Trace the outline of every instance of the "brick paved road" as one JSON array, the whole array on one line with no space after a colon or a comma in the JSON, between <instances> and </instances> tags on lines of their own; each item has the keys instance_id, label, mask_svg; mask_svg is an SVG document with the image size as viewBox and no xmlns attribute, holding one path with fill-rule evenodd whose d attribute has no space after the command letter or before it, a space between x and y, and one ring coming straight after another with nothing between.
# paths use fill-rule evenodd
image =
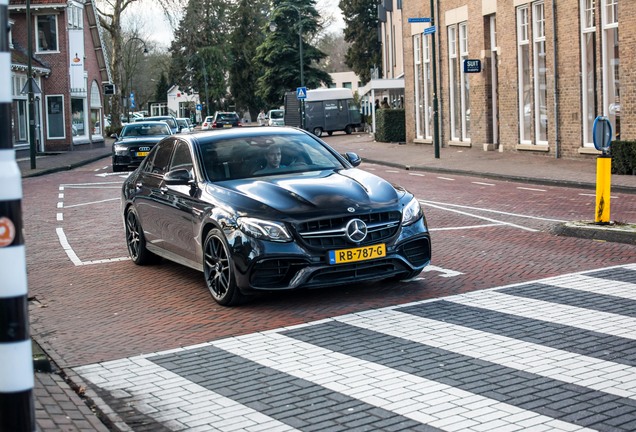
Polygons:
<instances>
[{"instance_id":1,"label":"brick paved road","mask_svg":"<svg viewBox=\"0 0 636 432\"><path fill-rule=\"evenodd\" d=\"M354 430L393 431L456 431L572 430L636 431L636 263L567 275L432 300L360 312L301 325L228 338L183 348L74 368L134 431L180 430L203 431L350 431Z\"/></svg>"}]
</instances>

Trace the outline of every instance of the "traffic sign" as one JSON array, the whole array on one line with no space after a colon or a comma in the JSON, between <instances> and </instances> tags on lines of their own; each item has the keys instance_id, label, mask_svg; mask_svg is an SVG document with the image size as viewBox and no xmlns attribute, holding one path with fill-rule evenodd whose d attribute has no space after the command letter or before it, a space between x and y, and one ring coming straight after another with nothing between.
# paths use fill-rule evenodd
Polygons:
<instances>
[{"instance_id":1,"label":"traffic sign","mask_svg":"<svg viewBox=\"0 0 636 432\"><path fill-rule=\"evenodd\" d=\"M198 111L202 111L202 104L196 104L196 110Z\"/></svg>"},{"instance_id":2,"label":"traffic sign","mask_svg":"<svg viewBox=\"0 0 636 432\"><path fill-rule=\"evenodd\" d=\"M436 26L432 26L425 29L424 30L423 34L431 34L436 32Z\"/></svg>"},{"instance_id":3,"label":"traffic sign","mask_svg":"<svg viewBox=\"0 0 636 432\"><path fill-rule=\"evenodd\" d=\"M115 93L115 85L113 84L104 84L103 87L104 95L114 95Z\"/></svg>"},{"instance_id":4,"label":"traffic sign","mask_svg":"<svg viewBox=\"0 0 636 432\"><path fill-rule=\"evenodd\" d=\"M416 17L412 18L408 18L408 22L411 23L427 23L431 22L431 18L429 17Z\"/></svg>"},{"instance_id":5,"label":"traffic sign","mask_svg":"<svg viewBox=\"0 0 636 432\"><path fill-rule=\"evenodd\" d=\"M603 152L605 154L607 150L609 150L612 134L612 128L610 120L606 117L602 116L597 116L594 121L593 126L593 143L596 149Z\"/></svg>"},{"instance_id":6,"label":"traffic sign","mask_svg":"<svg viewBox=\"0 0 636 432\"><path fill-rule=\"evenodd\" d=\"M306 99L307 95L307 88L305 87L298 87L296 91L296 95L297 99Z\"/></svg>"}]
</instances>

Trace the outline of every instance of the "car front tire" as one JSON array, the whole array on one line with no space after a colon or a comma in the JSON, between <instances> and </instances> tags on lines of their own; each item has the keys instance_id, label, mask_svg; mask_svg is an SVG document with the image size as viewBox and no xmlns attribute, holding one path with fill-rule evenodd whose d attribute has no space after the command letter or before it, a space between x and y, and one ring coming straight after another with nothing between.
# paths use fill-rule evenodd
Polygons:
<instances>
[{"instance_id":1,"label":"car front tire","mask_svg":"<svg viewBox=\"0 0 636 432\"><path fill-rule=\"evenodd\" d=\"M227 242L221 231L217 229L212 229L208 234L204 243L204 275L206 284L214 300L219 304L223 306L229 306L236 305L242 302L243 296L237 287L234 272L234 267Z\"/></svg>"},{"instance_id":2,"label":"car front tire","mask_svg":"<svg viewBox=\"0 0 636 432\"><path fill-rule=\"evenodd\" d=\"M138 217L134 210L130 209L126 214L125 222L126 238L129 255L133 262L138 265L145 265L155 263L159 260L159 257L151 252L146 247L146 242L142 227Z\"/></svg>"},{"instance_id":3,"label":"car front tire","mask_svg":"<svg viewBox=\"0 0 636 432\"><path fill-rule=\"evenodd\" d=\"M323 129L319 127L317 127L313 129L313 134L318 137L321 137L323 132Z\"/></svg>"}]
</instances>

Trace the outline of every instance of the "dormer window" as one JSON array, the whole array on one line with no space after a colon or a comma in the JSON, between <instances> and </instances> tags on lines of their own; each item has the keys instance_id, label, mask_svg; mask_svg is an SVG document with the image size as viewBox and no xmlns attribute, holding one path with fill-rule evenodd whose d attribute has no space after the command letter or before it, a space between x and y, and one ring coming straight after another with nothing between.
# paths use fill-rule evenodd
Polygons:
<instances>
[{"instance_id":1,"label":"dormer window","mask_svg":"<svg viewBox=\"0 0 636 432\"><path fill-rule=\"evenodd\" d=\"M57 21L57 15L38 15L36 18L36 30L37 52L58 52Z\"/></svg>"}]
</instances>

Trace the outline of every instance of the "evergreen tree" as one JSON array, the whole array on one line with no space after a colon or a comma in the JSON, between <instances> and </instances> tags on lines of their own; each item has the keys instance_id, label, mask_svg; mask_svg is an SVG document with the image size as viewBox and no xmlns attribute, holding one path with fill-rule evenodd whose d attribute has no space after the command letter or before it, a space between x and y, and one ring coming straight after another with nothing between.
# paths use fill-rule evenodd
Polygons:
<instances>
[{"instance_id":1,"label":"evergreen tree","mask_svg":"<svg viewBox=\"0 0 636 432\"><path fill-rule=\"evenodd\" d=\"M161 73L159 80L156 87L155 96L155 101L162 102L167 102L167 93L171 86L169 84L165 73Z\"/></svg>"},{"instance_id":2,"label":"evergreen tree","mask_svg":"<svg viewBox=\"0 0 636 432\"><path fill-rule=\"evenodd\" d=\"M262 44L265 38L263 30L267 24L268 0L239 0L233 15L233 31L230 36L230 52L232 60L229 70L229 78L230 90L238 111L242 113L249 110L251 118L255 120L260 109L265 108L265 104L261 98L256 95L256 82L261 73L261 65L255 61L257 47Z\"/></svg>"},{"instance_id":3,"label":"evergreen tree","mask_svg":"<svg viewBox=\"0 0 636 432\"><path fill-rule=\"evenodd\" d=\"M198 92L201 98L205 102L207 115L211 115L216 109L222 109L226 103L228 83L227 78L230 61L229 56L229 36L231 27L229 20L231 4L223 0L189 0L184 16L175 32L175 37L170 49L172 56L169 79L173 84L177 84L181 89Z\"/></svg>"},{"instance_id":4,"label":"evergreen tree","mask_svg":"<svg viewBox=\"0 0 636 432\"><path fill-rule=\"evenodd\" d=\"M308 88L318 88L322 83L331 85L332 81L328 73L316 66L327 55L309 43L320 29L319 20L319 15L315 7L315 0L273 0L270 21L265 28L265 41L258 47L256 61L262 65L262 75L258 78L256 94L260 97L270 106L278 106L282 104L285 92L292 91L303 84ZM304 83L301 83L300 62L300 43L299 32L301 36L303 53L302 57ZM277 28L270 30L270 24L274 24Z\"/></svg>"},{"instance_id":5,"label":"evergreen tree","mask_svg":"<svg viewBox=\"0 0 636 432\"><path fill-rule=\"evenodd\" d=\"M342 11L345 23L344 34L345 40L351 44L345 56L345 63L359 76L363 83L367 82L371 79L370 68L377 67L381 71L382 62L381 59L381 43L378 39L377 32L378 25L377 10L377 0L340 0L339 6Z\"/></svg>"}]
</instances>

